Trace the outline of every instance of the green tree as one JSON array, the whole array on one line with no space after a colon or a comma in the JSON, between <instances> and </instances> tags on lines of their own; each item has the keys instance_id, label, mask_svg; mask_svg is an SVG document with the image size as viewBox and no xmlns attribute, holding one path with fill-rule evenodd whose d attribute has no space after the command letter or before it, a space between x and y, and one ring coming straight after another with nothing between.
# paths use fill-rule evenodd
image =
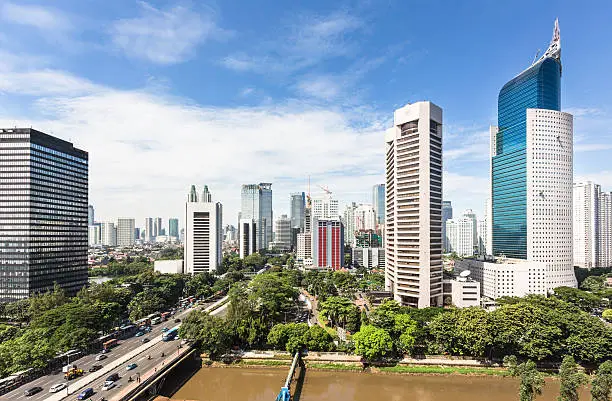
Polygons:
<instances>
[{"instance_id":1,"label":"green tree","mask_svg":"<svg viewBox=\"0 0 612 401\"><path fill-rule=\"evenodd\" d=\"M62 305L70 301L69 300L64 291L57 283L54 283L54 287L53 291L50 291L43 294L38 294L30 297L29 310L29 314L32 318L49 310Z\"/></svg>"},{"instance_id":2,"label":"green tree","mask_svg":"<svg viewBox=\"0 0 612 401\"><path fill-rule=\"evenodd\" d=\"M504 357L504 363L508 368L510 375L520 378L519 397L520 401L533 401L537 395L541 395L545 383L543 374L537 370L536 365L533 361L529 360L526 362L518 364L516 357L512 356Z\"/></svg>"},{"instance_id":3,"label":"green tree","mask_svg":"<svg viewBox=\"0 0 612 401\"><path fill-rule=\"evenodd\" d=\"M348 272L340 271L335 271L332 275L332 281L340 293L349 294L355 291L357 287L357 282L356 277L352 274Z\"/></svg>"},{"instance_id":4,"label":"green tree","mask_svg":"<svg viewBox=\"0 0 612 401\"><path fill-rule=\"evenodd\" d=\"M591 389L592 401L609 401L612 397L612 360L608 360L600 365L592 381Z\"/></svg>"},{"instance_id":5,"label":"green tree","mask_svg":"<svg viewBox=\"0 0 612 401\"><path fill-rule=\"evenodd\" d=\"M612 309L605 309L602 314L602 318L609 322L612 322Z\"/></svg>"},{"instance_id":6,"label":"green tree","mask_svg":"<svg viewBox=\"0 0 612 401\"><path fill-rule=\"evenodd\" d=\"M318 308L321 315L328 319L332 326L345 326L350 314L354 311L356 307L348 298L337 296L329 296L326 300L319 303Z\"/></svg>"},{"instance_id":7,"label":"green tree","mask_svg":"<svg viewBox=\"0 0 612 401\"><path fill-rule=\"evenodd\" d=\"M588 383L588 376L578 369L578 366L572 356L569 355L564 357L559 371L560 385L560 396L556 399L559 401L579 401L578 389L582 386Z\"/></svg>"},{"instance_id":8,"label":"green tree","mask_svg":"<svg viewBox=\"0 0 612 401\"><path fill-rule=\"evenodd\" d=\"M11 319L17 321L25 321L30 318L29 309L30 304L29 299L21 299L23 300L14 301L6 304L4 313Z\"/></svg>"},{"instance_id":9,"label":"green tree","mask_svg":"<svg viewBox=\"0 0 612 401\"><path fill-rule=\"evenodd\" d=\"M261 315L273 322L280 322L295 304L298 296L298 292L295 288L291 286L287 279L278 273L266 273L258 275L250 282L248 295L250 299L254 301Z\"/></svg>"},{"instance_id":10,"label":"green tree","mask_svg":"<svg viewBox=\"0 0 612 401\"><path fill-rule=\"evenodd\" d=\"M258 253L254 253L245 257L243 261L245 267L249 267L254 268L259 267L263 267L265 263L263 256Z\"/></svg>"},{"instance_id":11,"label":"green tree","mask_svg":"<svg viewBox=\"0 0 612 401\"><path fill-rule=\"evenodd\" d=\"M393 340L387 331L383 329L370 325L365 325L361 327L360 331L354 334L353 338L355 345L355 352L367 360L372 361L388 355L393 351Z\"/></svg>"},{"instance_id":12,"label":"green tree","mask_svg":"<svg viewBox=\"0 0 612 401\"><path fill-rule=\"evenodd\" d=\"M303 335L303 342L308 350L313 351L331 351L334 349L334 345L332 336L322 327L318 325L315 325L310 327Z\"/></svg>"},{"instance_id":13,"label":"green tree","mask_svg":"<svg viewBox=\"0 0 612 401\"><path fill-rule=\"evenodd\" d=\"M588 276L580 285L580 289L593 292L599 291L605 288L605 276Z\"/></svg>"},{"instance_id":14,"label":"green tree","mask_svg":"<svg viewBox=\"0 0 612 401\"><path fill-rule=\"evenodd\" d=\"M398 302L394 300L385 300L382 304L373 310L370 314L369 319L372 325L377 327L382 328L390 332L393 328L396 314L401 313L402 309Z\"/></svg>"},{"instance_id":15,"label":"green tree","mask_svg":"<svg viewBox=\"0 0 612 401\"><path fill-rule=\"evenodd\" d=\"M394 318L394 323L392 335L395 340L395 346L397 351L401 354L410 353L413 351L416 340L417 324L408 314L397 314Z\"/></svg>"},{"instance_id":16,"label":"green tree","mask_svg":"<svg viewBox=\"0 0 612 401\"><path fill-rule=\"evenodd\" d=\"M304 343L302 340L303 335L309 330L308 325L304 323L289 323L285 324L275 324L270 331L267 337L268 344L277 349L286 349L291 352L295 352L295 348ZM293 339L292 344L288 345L291 339Z\"/></svg>"},{"instance_id":17,"label":"green tree","mask_svg":"<svg viewBox=\"0 0 612 401\"><path fill-rule=\"evenodd\" d=\"M432 320L429 326L429 332L442 351L457 355L483 356L492 344L492 328L489 322L489 313L480 308L472 307L470 308L454 309L448 313L441 314Z\"/></svg>"},{"instance_id":18,"label":"green tree","mask_svg":"<svg viewBox=\"0 0 612 401\"><path fill-rule=\"evenodd\" d=\"M582 290L574 288L568 287L558 287L554 289L554 296L572 305L574 305L586 312L590 312L600 304L601 300L598 296ZM589 277L585 282L589 279L595 277Z\"/></svg>"},{"instance_id":19,"label":"green tree","mask_svg":"<svg viewBox=\"0 0 612 401\"><path fill-rule=\"evenodd\" d=\"M213 294L212 287L216 281L216 278L211 274L207 272L196 274L189 278L185 283L184 291L184 295L188 296L203 297L208 297Z\"/></svg>"},{"instance_id":20,"label":"green tree","mask_svg":"<svg viewBox=\"0 0 612 401\"><path fill-rule=\"evenodd\" d=\"M131 302L128 305L129 315L131 320L134 321L138 320L152 313L160 311L164 308L166 304L164 299L157 294L157 292L150 289L148 289L135 295Z\"/></svg>"},{"instance_id":21,"label":"green tree","mask_svg":"<svg viewBox=\"0 0 612 401\"><path fill-rule=\"evenodd\" d=\"M179 333L182 338L187 338L196 340L201 351L209 354L211 358L217 358L221 356L230 349L232 334L225 320L216 316L212 316L205 312L199 311L192 311L184 321L179 330Z\"/></svg>"}]
</instances>

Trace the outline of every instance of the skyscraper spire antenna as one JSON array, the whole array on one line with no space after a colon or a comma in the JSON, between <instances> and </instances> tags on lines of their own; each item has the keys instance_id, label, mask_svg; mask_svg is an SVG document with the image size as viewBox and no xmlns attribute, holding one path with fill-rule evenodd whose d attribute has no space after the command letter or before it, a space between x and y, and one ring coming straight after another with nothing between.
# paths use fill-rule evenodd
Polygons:
<instances>
[{"instance_id":1,"label":"skyscraper spire antenna","mask_svg":"<svg viewBox=\"0 0 612 401\"><path fill-rule=\"evenodd\" d=\"M533 65L542 61L546 58L552 58L556 59L561 66L561 47L560 32L558 18L555 20L552 38L550 44L548 48L545 52L538 60L533 62L532 65Z\"/></svg>"}]
</instances>

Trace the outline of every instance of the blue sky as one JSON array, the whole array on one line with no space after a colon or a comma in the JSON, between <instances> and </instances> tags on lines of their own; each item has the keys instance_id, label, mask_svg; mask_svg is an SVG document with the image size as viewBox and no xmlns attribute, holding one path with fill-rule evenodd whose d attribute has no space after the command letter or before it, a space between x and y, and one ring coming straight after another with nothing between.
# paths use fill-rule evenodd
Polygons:
<instances>
[{"instance_id":1,"label":"blue sky","mask_svg":"<svg viewBox=\"0 0 612 401\"><path fill-rule=\"evenodd\" d=\"M445 198L453 201L457 212L469 207L481 214L488 184L488 126L496 123L497 95L502 85L529 65L538 49L547 49L556 16L560 19L563 71L562 109L575 114L575 179L591 179L612 191L612 169L608 161L612 151L611 78L612 58L607 41L612 37L612 2L543 1L323 1L295 2L226 0L222 2L187 1L77 0L33 1L0 1L0 125L5 126L31 126L72 141L90 153L90 197L101 220L112 220L120 216L134 216L140 226L145 216L182 216L182 204L190 184L209 185L215 199L224 203L226 223L235 223L242 183L273 182L275 214L288 213L288 193L305 189L310 174L314 193L319 185L327 185L342 202L370 202L370 186L384 181L384 129L391 124L393 110L407 103L428 99L444 108Z\"/></svg>"}]
</instances>

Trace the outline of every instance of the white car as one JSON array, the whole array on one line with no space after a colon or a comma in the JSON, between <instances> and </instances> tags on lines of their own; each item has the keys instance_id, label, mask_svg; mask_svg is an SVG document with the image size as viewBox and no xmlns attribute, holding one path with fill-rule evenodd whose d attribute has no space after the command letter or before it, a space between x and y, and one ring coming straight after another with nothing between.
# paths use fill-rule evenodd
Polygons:
<instances>
[{"instance_id":1,"label":"white car","mask_svg":"<svg viewBox=\"0 0 612 401\"><path fill-rule=\"evenodd\" d=\"M66 388L67 387L66 383L59 383L50 387L49 392L51 393L55 393L60 391Z\"/></svg>"},{"instance_id":2,"label":"white car","mask_svg":"<svg viewBox=\"0 0 612 401\"><path fill-rule=\"evenodd\" d=\"M107 358L107 356L103 354L100 354L95 357L96 362L97 361L100 361Z\"/></svg>"},{"instance_id":3,"label":"white car","mask_svg":"<svg viewBox=\"0 0 612 401\"><path fill-rule=\"evenodd\" d=\"M102 390L106 391L111 389L115 387L115 382L113 381L106 381L102 387Z\"/></svg>"}]
</instances>

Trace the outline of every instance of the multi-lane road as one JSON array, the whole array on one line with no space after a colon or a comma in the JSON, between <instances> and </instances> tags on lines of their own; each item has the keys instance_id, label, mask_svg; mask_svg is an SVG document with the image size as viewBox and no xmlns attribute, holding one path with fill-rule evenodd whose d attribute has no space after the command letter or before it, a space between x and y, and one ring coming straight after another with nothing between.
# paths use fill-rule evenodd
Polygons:
<instances>
[{"instance_id":1,"label":"multi-lane road","mask_svg":"<svg viewBox=\"0 0 612 401\"><path fill-rule=\"evenodd\" d=\"M118 346L114 347L109 353L105 354L107 358L100 361L95 360L97 354L87 355L73 362L80 369L84 370L84 375L68 382L64 379L63 373L52 374L41 377L1 396L0 400L15 401L42 401L54 395L48 391L54 385L60 383L69 383L70 396L65 399L75 400L80 391L91 386L96 393L88 399L96 401L102 398L110 399L122 390L123 386L127 385L130 376L134 378L153 369L165 359L173 353L177 353L177 348L181 341L180 339L166 342L159 341L163 333L162 331L164 327L169 329L176 326L175 319L182 319L195 309L191 308L178 313L170 317L169 321L153 326L151 332L141 337L132 337L120 341ZM102 370L92 373L87 372L94 364L106 367L112 364L116 364L118 359L142 346L144 338L149 338L151 347L146 350L125 361L109 372L102 375L89 384L75 388L80 380L90 375L98 375ZM120 377L114 388L105 391L101 389L105 379L112 373L118 373ZM24 391L33 387L42 387L43 391L31 396L25 396ZM127 371L126 366L135 362L137 366L134 370ZM63 389L55 395L67 395L67 390ZM207 304L198 308L205 308L211 304Z\"/></svg>"}]
</instances>

